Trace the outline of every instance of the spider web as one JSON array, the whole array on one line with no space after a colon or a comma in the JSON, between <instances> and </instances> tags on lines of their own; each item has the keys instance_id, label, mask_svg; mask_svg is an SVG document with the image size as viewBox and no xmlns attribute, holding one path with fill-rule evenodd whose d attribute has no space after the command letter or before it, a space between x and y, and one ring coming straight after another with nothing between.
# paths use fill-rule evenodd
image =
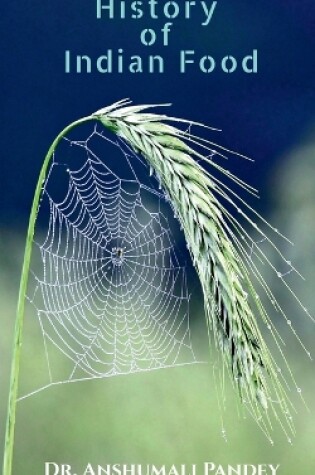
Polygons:
<instances>
[{"instance_id":1,"label":"spider web","mask_svg":"<svg viewBox=\"0 0 315 475\"><path fill-rule=\"evenodd\" d=\"M32 270L34 284L28 294L28 300L35 306L43 338L49 376L49 385L151 370L196 362L191 340L189 321L189 297L186 270L180 250L176 246L169 220L168 205L163 194L153 184L145 164L124 143L111 141L95 128L85 141L65 139L55 153L43 191L37 226L46 229L44 234L38 231L34 241L38 263ZM68 361L66 377L56 380L51 355L55 350L65 356ZM100 158L113 147L120 152L119 156Z\"/></svg>"}]
</instances>

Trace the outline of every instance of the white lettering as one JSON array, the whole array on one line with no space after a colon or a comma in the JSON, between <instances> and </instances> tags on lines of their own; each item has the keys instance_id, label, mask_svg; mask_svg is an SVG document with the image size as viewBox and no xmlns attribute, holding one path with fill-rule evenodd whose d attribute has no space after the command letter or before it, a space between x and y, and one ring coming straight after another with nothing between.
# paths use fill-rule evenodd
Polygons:
<instances>
[{"instance_id":1,"label":"white lettering","mask_svg":"<svg viewBox=\"0 0 315 475\"><path fill-rule=\"evenodd\" d=\"M91 464L89 463L86 468L83 474L84 475L96 475L94 470L93 469Z\"/></svg>"},{"instance_id":2,"label":"white lettering","mask_svg":"<svg viewBox=\"0 0 315 475\"><path fill-rule=\"evenodd\" d=\"M59 465L55 464L57 463L50 462L46 462L45 465L45 475L55 475L59 474ZM54 470L54 472L51 471L50 468L53 468Z\"/></svg>"}]
</instances>

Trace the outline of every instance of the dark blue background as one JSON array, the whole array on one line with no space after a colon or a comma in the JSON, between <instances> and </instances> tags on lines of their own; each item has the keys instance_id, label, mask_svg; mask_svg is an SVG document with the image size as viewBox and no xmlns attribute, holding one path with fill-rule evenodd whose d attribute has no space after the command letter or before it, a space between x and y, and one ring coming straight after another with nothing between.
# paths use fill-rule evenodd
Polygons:
<instances>
[{"instance_id":1,"label":"dark blue background","mask_svg":"<svg viewBox=\"0 0 315 475\"><path fill-rule=\"evenodd\" d=\"M66 124L124 97L129 97L136 103L173 102L171 114L196 120L223 129L223 134L210 136L223 144L255 158L257 164L251 165L237 161L238 174L261 189L276 160L299 141L314 119L315 27L315 5L313 0L258 0L219 0L217 9L209 27L201 27L199 15L190 21L174 20L169 48L158 47L151 50L141 45L139 36L142 29L148 27L160 29L165 22L163 17L158 21L146 20L96 20L94 0L44 1L32 0L32 2L12 1L2 6L1 21L3 38L1 44L1 188L0 219L2 224L26 226L34 188L43 158L52 140ZM164 75L101 74L81 75L64 73L64 52L67 48L77 54L87 54L94 57L106 53L107 48L120 48L131 54L164 54L169 71ZM201 54L210 54L217 58L230 54L240 57L250 54L254 47L259 51L259 72L256 76L238 72L229 75L219 71L206 75L193 68L185 75L181 75L177 66L170 67L180 48L193 49Z\"/></svg>"}]
</instances>

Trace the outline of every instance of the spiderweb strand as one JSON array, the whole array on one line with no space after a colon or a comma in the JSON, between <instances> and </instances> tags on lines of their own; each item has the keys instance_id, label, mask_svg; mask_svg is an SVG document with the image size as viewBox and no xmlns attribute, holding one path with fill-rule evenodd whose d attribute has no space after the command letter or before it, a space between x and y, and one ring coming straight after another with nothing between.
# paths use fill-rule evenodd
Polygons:
<instances>
[{"instance_id":1,"label":"spiderweb strand","mask_svg":"<svg viewBox=\"0 0 315 475\"><path fill-rule=\"evenodd\" d=\"M140 182L125 150L123 154L123 167L128 167L132 178L122 179L92 150L91 144L96 137L107 148L109 140L98 131L96 126L86 141L72 141L65 139L69 146L83 149L85 154L83 164L78 168L71 168L62 162L56 150L45 185L39 212L49 216L46 235L40 240L35 240L41 259L41 270L32 269L36 289L28 295L28 300L35 306L43 335L49 375L49 385L151 370L196 362L191 342L189 322L189 297L186 270L179 258L167 215L161 206L164 195ZM72 362L72 368L65 381L55 381L50 359L51 345ZM64 198L56 200L51 183L55 176L57 168L67 183ZM116 143L116 147L121 149L122 144ZM154 211L151 205L154 201Z\"/></svg>"}]
</instances>

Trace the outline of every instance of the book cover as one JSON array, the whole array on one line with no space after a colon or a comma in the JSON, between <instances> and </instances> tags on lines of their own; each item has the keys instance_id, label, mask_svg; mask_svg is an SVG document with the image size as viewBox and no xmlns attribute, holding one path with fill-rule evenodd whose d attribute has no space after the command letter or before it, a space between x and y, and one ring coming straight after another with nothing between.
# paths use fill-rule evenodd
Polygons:
<instances>
[{"instance_id":1,"label":"book cover","mask_svg":"<svg viewBox=\"0 0 315 475\"><path fill-rule=\"evenodd\" d=\"M315 273L314 243L315 201L314 169L315 143L314 33L315 7L311 0L264 1L106 0L56 2L11 2L2 10L1 85L2 134L0 224L1 364L1 445L4 456L3 475L311 475L315 472L314 371L315 306L313 292Z\"/></svg>"}]
</instances>

